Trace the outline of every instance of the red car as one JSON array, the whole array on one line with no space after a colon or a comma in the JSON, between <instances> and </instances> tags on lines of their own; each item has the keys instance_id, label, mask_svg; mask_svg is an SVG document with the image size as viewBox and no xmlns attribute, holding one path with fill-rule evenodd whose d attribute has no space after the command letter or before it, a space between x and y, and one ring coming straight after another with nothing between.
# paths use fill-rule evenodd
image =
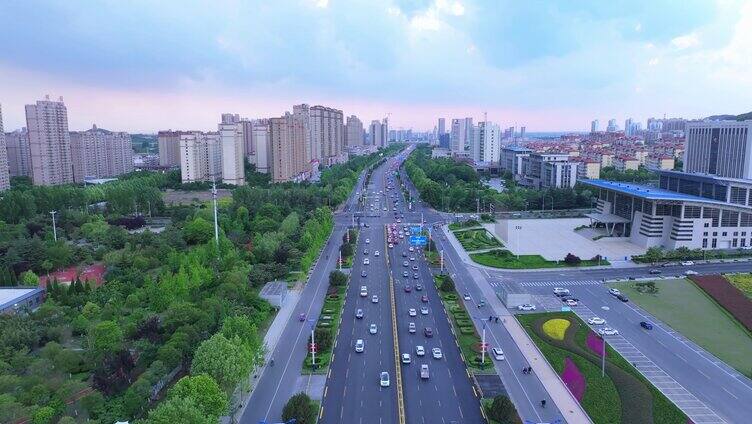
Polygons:
<instances>
[{"instance_id":1,"label":"red car","mask_svg":"<svg viewBox=\"0 0 752 424\"><path fill-rule=\"evenodd\" d=\"M431 328L429 327L425 327L424 330L424 335L429 338L433 336L433 332Z\"/></svg>"},{"instance_id":2,"label":"red car","mask_svg":"<svg viewBox=\"0 0 752 424\"><path fill-rule=\"evenodd\" d=\"M407 284L404 288L404 290L406 293L410 293L412 291L412 287L408 285Z\"/></svg>"},{"instance_id":3,"label":"red car","mask_svg":"<svg viewBox=\"0 0 752 424\"><path fill-rule=\"evenodd\" d=\"M428 298L427 295L423 295L422 297L421 295L421 300L423 303L427 303L428 302Z\"/></svg>"}]
</instances>

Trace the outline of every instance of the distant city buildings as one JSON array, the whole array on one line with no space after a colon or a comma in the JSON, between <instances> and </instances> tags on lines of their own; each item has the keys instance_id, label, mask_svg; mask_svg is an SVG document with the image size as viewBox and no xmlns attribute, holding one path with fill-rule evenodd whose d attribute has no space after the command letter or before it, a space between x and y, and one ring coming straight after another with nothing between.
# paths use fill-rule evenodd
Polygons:
<instances>
[{"instance_id":1,"label":"distant city buildings","mask_svg":"<svg viewBox=\"0 0 752 424\"><path fill-rule=\"evenodd\" d=\"M459 119L452 119L452 125L450 135L450 149L453 155L460 156L471 156L472 153L467 151L472 147L470 145L473 141L474 136L473 119L470 117Z\"/></svg>"},{"instance_id":2,"label":"distant city buildings","mask_svg":"<svg viewBox=\"0 0 752 424\"><path fill-rule=\"evenodd\" d=\"M688 173L700 173L729 178L746 179L752 179L752 121L712 121L690 122L686 125L686 150L684 158L684 171Z\"/></svg>"},{"instance_id":3,"label":"distant city buildings","mask_svg":"<svg viewBox=\"0 0 752 424\"><path fill-rule=\"evenodd\" d=\"M500 159L501 135L501 131L498 125L488 121L481 121L474 130L473 157L474 162L498 163Z\"/></svg>"},{"instance_id":4,"label":"distant city buildings","mask_svg":"<svg viewBox=\"0 0 752 424\"><path fill-rule=\"evenodd\" d=\"M386 147L387 143L388 133L388 122L386 118L381 121L377 120L373 120L369 128L369 144L370 144L379 148Z\"/></svg>"},{"instance_id":5,"label":"distant city buildings","mask_svg":"<svg viewBox=\"0 0 752 424\"><path fill-rule=\"evenodd\" d=\"M244 161L245 157L246 144L251 144L249 140L251 136L250 132L252 128L249 121L241 121L238 115L226 114L221 115L221 121L218 125L218 129L221 146L221 152L220 156L221 164L221 178L224 183L234 185L245 185Z\"/></svg>"},{"instance_id":6,"label":"distant city buildings","mask_svg":"<svg viewBox=\"0 0 752 424\"><path fill-rule=\"evenodd\" d=\"M3 126L2 109L0 105L0 191L6 190L10 188L10 176L8 162L8 152L4 130Z\"/></svg>"},{"instance_id":7,"label":"distant city buildings","mask_svg":"<svg viewBox=\"0 0 752 424\"><path fill-rule=\"evenodd\" d=\"M31 156L31 176L34 184L47 186L74 183L71 156L70 135L68 129L68 123L67 110L63 101L62 97L57 101L51 101L47 95L44 100L38 101L32 105L26 105L25 109Z\"/></svg>"},{"instance_id":8,"label":"distant city buildings","mask_svg":"<svg viewBox=\"0 0 752 424\"><path fill-rule=\"evenodd\" d=\"M95 124L91 129L79 132L70 132L70 148L74 182L83 183L88 179L109 178L132 172L134 168L133 163L133 152L130 133L122 132L114 132L98 128Z\"/></svg>"},{"instance_id":9,"label":"distant city buildings","mask_svg":"<svg viewBox=\"0 0 752 424\"><path fill-rule=\"evenodd\" d=\"M594 119L596 120L591 121L591 133L594 133L599 131L599 121L598 119Z\"/></svg>"},{"instance_id":10,"label":"distant city buildings","mask_svg":"<svg viewBox=\"0 0 752 424\"><path fill-rule=\"evenodd\" d=\"M608 122L607 128L606 131L609 132L615 132L619 130L619 128L617 124L615 119L610 119Z\"/></svg>"},{"instance_id":11,"label":"distant city buildings","mask_svg":"<svg viewBox=\"0 0 752 424\"><path fill-rule=\"evenodd\" d=\"M518 181L522 186L539 189L552 188L572 188L576 184L578 163L570 159L569 154L547 153L532 153L523 157L520 171Z\"/></svg>"}]
</instances>

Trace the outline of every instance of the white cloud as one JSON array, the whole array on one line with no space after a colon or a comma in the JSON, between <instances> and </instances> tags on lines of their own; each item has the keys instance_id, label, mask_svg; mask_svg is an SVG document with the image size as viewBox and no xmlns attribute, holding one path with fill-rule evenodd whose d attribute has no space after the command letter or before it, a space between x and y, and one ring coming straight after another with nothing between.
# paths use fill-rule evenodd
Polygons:
<instances>
[{"instance_id":1,"label":"white cloud","mask_svg":"<svg viewBox=\"0 0 752 424\"><path fill-rule=\"evenodd\" d=\"M641 23L637 23L634 29L637 32L641 32L642 28Z\"/></svg>"},{"instance_id":2,"label":"white cloud","mask_svg":"<svg viewBox=\"0 0 752 424\"><path fill-rule=\"evenodd\" d=\"M416 15L410 20L410 24L413 29L419 30L423 30L438 31L440 28L442 23L437 17L435 13L429 10L425 13Z\"/></svg>"},{"instance_id":3,"label":"white cloud","mask_svg":"<svg viewBox=\"0 0 752 424\"><path fill-rule=\"evenodd\" d=\"M316 7L323 8L327 8L329 3L329 0L316 0L315 5Z\"/></svg>"},{"instance_id":4,"label":"white cloud","mask_svg":"<svg viewBox=\"0 0 752 424\"><path fill-rule=\"evenodd\" d=\"M672 45L679 50L682 50L697 46L699 43L699 38L697 34L693 32L694 33L687 34L673 38L671 41L671 45Z\"/></svg>"},{"instance_id":5,"label":"white cloud","mask_svg":"<svg viewBox=\"0 0 752 424\"><path fill-rule=\"evenodd\" d=\"M459 1L441 0L436 0L433 6L437 11L455 16L461 16L465 14L465 9L463 5Z\"/></svg>"},{"instance_id":6,"label":"white cloud","mask_svg":"<svg viewBox=\"0 0 752 424\"><path fill-rule=\"evenodd\" d=\"M652 58L651 58L648 63L651 66L655 66L659 63L659 59L656 57Z\"/></svg>"}]
</instances>

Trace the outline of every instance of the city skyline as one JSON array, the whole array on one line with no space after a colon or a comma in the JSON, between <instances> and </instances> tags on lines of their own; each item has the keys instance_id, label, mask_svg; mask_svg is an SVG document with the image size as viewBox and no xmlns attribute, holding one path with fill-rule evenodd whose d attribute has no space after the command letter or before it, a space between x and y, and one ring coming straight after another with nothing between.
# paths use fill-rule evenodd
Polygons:
<instances>
[{"instance_id":1,"label":"city skyline","mask_svg":"<svg viewBox=\"0 0 752 424\"><path fill-rule=\"evenodd\" d=\"M490 120L506 125L526 125L529 131L587 131L590 120L615 118L622 124L628 116L641 123L649 117L676 116L695 118L724 113L735 114L747 112L752 79L747 71L752 60L746 53L752 45L752 3L743 1L693 2L682 6L682 19L664 19L677 11L672 3L531 5L477 1L373 2L344 3L333 0L300 0L268 4L227 2L210 7L115 3L96 8L82 8L72 4L47 2L32 6L21 3L0 4L2 14L18 17L3 28L3 35L14 37L0 63L0 78L15 83L3 88L4 126L10 132L25 125L24 105L46 94L65 97L72 129L87 129L94 123L117 131L154 132L167 128L213 129L218 115L230 109L247 116L278 116L290 103L331 104L368 122L390 115L390 128L432 129L438 117L482 116L487 111ZM99 27L90 22L108 22Z\"/></svg>"}]
</instances>

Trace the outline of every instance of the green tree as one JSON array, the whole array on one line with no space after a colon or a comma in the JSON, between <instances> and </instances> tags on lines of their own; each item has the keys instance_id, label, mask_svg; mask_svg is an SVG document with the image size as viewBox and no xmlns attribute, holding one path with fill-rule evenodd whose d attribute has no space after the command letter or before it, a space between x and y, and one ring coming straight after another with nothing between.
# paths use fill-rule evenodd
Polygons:
<instances>
[{"instance_id":1,"label":"green tree","mask_svg":"<svg viewBox=\"0 0 752 424\"><path fill-rule=\"evenodd\" d=\"M228 393L233 390L236 385L252 371L254 359L253 352L237 337L230 340L218 333L201 343L197 349L192 362L191 373L195 375L204 373L214 378L221 387Z\"/></svg>"},{"instance_id":2,"label":"green tree","mask_svg":"<svg viewBox=\"0 0 752 424\"><path fill-rule=\"evenodd\" d=\"M98 354L102 354L116 351L120 349L123 341L123 332L117 323L112 321L102 321L91 328L89 332L90 347Z\"/></svg>"},{"instance_id":3,"label":"green tree","mask_svg":"<svg viewBox=\"0 0 752 424\"><path fill-rule=\"evenodd\" d=\"M203 412L199 406L190 399L184 398L173 398L163 402L156 408L150 412L146 423L151 424L174 424L178 423L185 424L215 424L217 420L213 417L209 416Z\"/></svg>"},{"instance_id":4,"label":"green tree","mask_svg":"<svg viewBox=\"0 0 752 424\"><path fill-rule=\"evenodd\" d=\"M83 317L90 321L98 318L101 312L101 308L95 303L91 302L87 302L82 309L81 313Z\"/></svg>"},{"instance_id":5,"label":"green tree","mask_svg":"<svg viewBox=\"0 0 752 424\"><path fill-rule=\"evenodd\" d=\"M168 399L178 398L189 399L202 411L207 415L216 419L227 412L229 405L229 401L227 396L213 378L205 374L193 376L186 376L182 378L168 391Z\"/></svg>"},{"instance_id":6,"label":"green tree","mask_svg":"<svg viewBox=\"0 0 752 424\"><path fill-rule=\"evenodd\" d=\"M43 406L35 411L32 418L32 424L48 424L52 423L55 416L57 412L51 407L47 406Z\"/></svg>"},{"instance_id":7,"label":"green tree","mask_svg":"<svg viewBox=\"0 0 752 424\"><path fill-rule=\"evenodd\" d=\"M445 276L441 284L440 289L441 291L446 292L452 292L455 290L455 286L453 281L450 276Z\"/></svg>"},{"instance_id":8,"label":"green tree","mask_svg":"<svg viewBox=\"0 0 752 424\"><path fill-rule=\"evenodd\" d=\"M330 328L319 328L317 327L314 332L315 337L315 341L319 350L322 351L328 351L332 346L333 342L333 338ZM311 344L311 338L309 335L308 339L308 343Z\"/></svg>"},{"instance_id":9,"label":"green tree","mask_svg":"<svg viewBox=\"0 0 752 424\"><path fill-rule=\"evenodd\" d=\"M659 247L655 246L656 247L649 247L644 256L645 260L651 263L655 263L662 260L664 256L663 250Z\"/></svg>"},{"instance_id":10,"label":"green tree","mask_svg":"<svg viewBox=\"0 0 752 424\"><path fill-rule=\"evenodd\" d=\"M342 272L338 270L330 271L329 280L329 284L335 287L344 286L347 282L347 275Z\"/></svg>"},{"instance_id":11,"label":"green tree","mask_svg":"<svg viewBox=\"0 0 752 424\"><path fill-rule=\"evenodd\" d=\"M183 237L188 244L201 244L205 243L213 237L214 231L213 224L200 217L196 217L183 228Z\"/></svg>"},{"instance_id":12,"label":"green tree","mask_svg":"<svg viewBox=\"0 0 752 424\"><path fill-rule=\"evenodd\" d=\"M259 365L263 354L263 341L258 332L256 327L248 317L240 315L228 317L224 320L221 331L222 335L229 340L233 340L237 336L245 346L252 352L254 359L254 365Z\"/></svg>"},{"instance_id":13,"label":"green tree","mask_svg":"<svg viewBox=\"0 0 752 424\"><path fill-rule=\"evenodd\" d=\"M569 253L564 257L564 262L568 265L573 265L571 266L577 265L581 263L581 259L577 256L571 253Z\"/></svg>"},{"instance_id":14,"label":"green tree","mask_svg":"<svg viewBox=\"0 0 752 424\"><path fill-rule=\"evenodd\" d=\"M33 271L29 270L22 274L22 276L21 280L23 285L28 286L38 286L39 284L39 278Z\"/></svg>"},{"instance_id":15,"label":"green tree","mask_svg":"<svg viewBox=\"0 0 752 424\"><path fill-rule=\"evenodd\" d=\"M297 424L315 424L317 413L316 408L309 396L301 392L291 397L285 405L282 412L282 420L286 422L295 418Z\"/></svg>"},{"instance_id":16,"label":"green tree","mask_svg":"<svg viewBox=\"0 0 752 424\"><path fill-rule=\"evenodd\" d=\"M493 419L500 424L513 424L519 422L516 410L510 399L506 396L502 395L497 395L494 399L488 411L489 418Z\"/></svg>"}]
</instances>

